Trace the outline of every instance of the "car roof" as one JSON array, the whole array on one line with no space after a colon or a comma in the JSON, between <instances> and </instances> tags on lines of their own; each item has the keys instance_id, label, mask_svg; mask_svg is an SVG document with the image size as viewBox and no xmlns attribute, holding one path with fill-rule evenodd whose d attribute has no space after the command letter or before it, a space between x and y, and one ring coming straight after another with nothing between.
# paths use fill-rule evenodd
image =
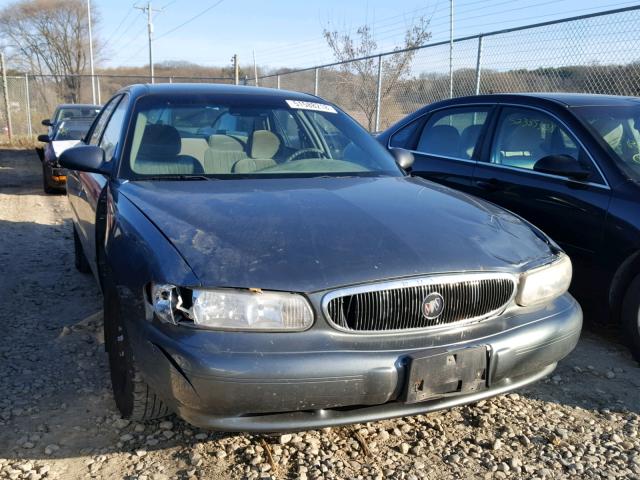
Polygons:
<instances>
[{"instance_id":1,"label":"car roof","mask_svg":"<svg viewBox=\"0 0 640 480\"><path fill-rule=\"evenodd\" d=\"M128 86L120 90L118 93L127 92L134 97L150 95L165 95L174 94L178 95L193 94L203 94L236 96L240 99L249 96L254 96L278 98L303 101L310 101L317 102L319 97L310 94L285 90L241 85L218 84L208 83L163 83L161 84L137 84Z\"/></svg>"},{"instance_id":2,"label":"car roof","mask_svg":"<svg viewBox=\"0 0 640 480\"><path fill-rule=\"evenodd\" d=\"M101 108L101 105L93 104L60 104L56 107L59 109L63 108L68 109L73 109L92 108Z\"/></svg>"},{"instance_id":3,"label":"car roof","mask_svg":"<svg viewBox=\"0 0 640 480\"><path fill-rule=\"evenodd\" d=\"M568 107L587 106L638 106L640 103L640 98L636 97L609 95L593 94L554 92L533 92L529 93L506 93L459 97L450 100L446 100L441 103L462 103L470 101L479 102L503 102L523 100L539 100L551 102Z\"/></svg>"}]
</instances>

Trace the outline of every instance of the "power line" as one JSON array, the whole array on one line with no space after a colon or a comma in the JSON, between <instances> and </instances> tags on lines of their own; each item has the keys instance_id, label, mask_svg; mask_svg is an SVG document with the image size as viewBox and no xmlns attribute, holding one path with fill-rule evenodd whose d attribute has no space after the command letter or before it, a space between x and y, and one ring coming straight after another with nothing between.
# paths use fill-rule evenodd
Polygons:
<instances>
[{"instance_id":1,"label":"power line","mask_svg":"<svg viewBox=\"0 0 640 480\"><path fill-rule=\"evenodd\" d=\"M117 26L107 38L107 40L105 40L105 45L109 43L109 42L119 30L124 23L129 17L133 11L130 7L124 16Z\"/></svg>"},{"instance_id":2,"label":"power line","mask_svg":"<svg viewBox=\"0 0 640 480\"><path fill-rule=\"evenodd\" d=\"M157 40L166 36L172 33L205 14L216 7L221 4L225 0L218 0L217 2L198 13L184 22L164 33L156 37L156 41Z\"/></svg>"}]
</instances>

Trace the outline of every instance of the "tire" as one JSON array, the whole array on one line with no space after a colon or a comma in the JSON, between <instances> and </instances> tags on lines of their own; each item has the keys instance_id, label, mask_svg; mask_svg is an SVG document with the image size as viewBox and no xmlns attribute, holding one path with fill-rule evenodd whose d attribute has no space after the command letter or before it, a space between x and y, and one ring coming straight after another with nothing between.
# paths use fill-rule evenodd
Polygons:
<instances>
[{"instance_id":1,"label":"tire","mask_svg":"<svg viewBox=\"0 0 640 480\"><path fill-rule=\"evenodd\" d=\"M46 194L50 194L57 193L57 190L51 187L49 182L49 178L50 174L49 170L47 167L45 162L42 163L43 181L43 189Z\"/></svg>"},{"instance_id":2,"label":"tire","mask_svg":"<svg viewBox=\"0 0 640 480\"><path fill-rule=\"evenodd\" d=\"M78 271L82 273L91 273L91 269L85 254L75 226L75 224L73 228L75 266Z\"/></svg>"},{"instance_id":3,"label":"tire","mask_svg":"<svg viewBox=\"0 0 640 480\"><path fill-rule=\"evenodd\" d=\"M625 295L622 306L622 325L623 331L631 349L631 352L637 361L640 362L640 274L630 284Z\"/></svg>"},{"instance_id":4,"label":"tire","mask_svg":"<svg viewBox=\"0 0 640 480\"><path fill-rule=\"evenodd\" d=\"M105 342L108 354L112 387L115 403L123 418L138 421L146 421L164 417L172 413L166 405L155 393L143 379L137 366L124 323L121 318L119 301L116 291L113 287L106 287L104 298L104 316Z\"/></svg>"}]
</instances>

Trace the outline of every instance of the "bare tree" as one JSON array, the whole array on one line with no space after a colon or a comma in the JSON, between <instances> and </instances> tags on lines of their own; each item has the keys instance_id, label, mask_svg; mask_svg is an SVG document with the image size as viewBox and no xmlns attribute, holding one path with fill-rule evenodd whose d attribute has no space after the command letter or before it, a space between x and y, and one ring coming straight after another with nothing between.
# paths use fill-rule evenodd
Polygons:
<instances>
[{"instance_id":1,"label":"bare tree","mask_svg":"<svg viewBox=\"0 0 640 480\"><path fill-rule=\"evenodd\" d=\"M370 57L378 51L378 45L370 27L366 25L357 29L355 39L348 33L343 33L325 28L323 32L324 37L338 62L347 62L340 65L339 70L340 92L348 94L352 103L363 113L369 130L373 130L375 126L378 58L374 57L361 60L352 61L357 58ZM393 53L382 57L381 63L382 85L380 96L382 102L390 96L398 82L408 73L416 51L410 49L423 44L431 38L431 34L428 30L429 22L425 17L420 17L405 33L403 45L398 45L393 49Z\"/></svg>"},{"instance_id":2,"label":"bare tree","mask_svg":"<svg viewBox=\"0 0 640 480\"><path fill-rule=\"evenodd\" d=\"M21 0L7 6L0 11L0 33L12 53L14 63L33 73L52 76L60 96L67 102L79 102L81 79L78 75L85 73L88 62L88 54L89 46L87 8L84 0ZM92 21L96 22L97 16L92 10ZM94 43L94 52L98 45Z\"/></svg>"}]
</instances>

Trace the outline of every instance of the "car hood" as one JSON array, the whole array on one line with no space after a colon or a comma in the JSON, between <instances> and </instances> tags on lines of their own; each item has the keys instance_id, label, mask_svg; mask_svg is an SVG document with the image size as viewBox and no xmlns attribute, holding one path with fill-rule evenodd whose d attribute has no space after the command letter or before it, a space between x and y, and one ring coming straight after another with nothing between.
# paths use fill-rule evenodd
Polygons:
<instances>
[{"instance_id":1,"label":"car hood","mask_svg":"<svg viewBox=\"0 0 640 480\"><path fill-rule=\"evenodd\" d=\"M307 292L387 279L436 273L472 271L519 271L526 265L548 257L554 252L546 239L517 217L498 207L462 193L419 179L407 177L325 177L320 178L165 181L124 182L119 188L164 234L181 254L205 287L217 286Z\"/></svg>"},{"instance_id":2,"label":"car hood","mask_svg":"<svg viewBox=\"0 0 640 480\"><path fill-rule=\"evenodd\" d=\"M80 143L80 140L55 140L51 142L54 153L58 159L62 153L66 150Z\"/></svg>"}]
</instances>

